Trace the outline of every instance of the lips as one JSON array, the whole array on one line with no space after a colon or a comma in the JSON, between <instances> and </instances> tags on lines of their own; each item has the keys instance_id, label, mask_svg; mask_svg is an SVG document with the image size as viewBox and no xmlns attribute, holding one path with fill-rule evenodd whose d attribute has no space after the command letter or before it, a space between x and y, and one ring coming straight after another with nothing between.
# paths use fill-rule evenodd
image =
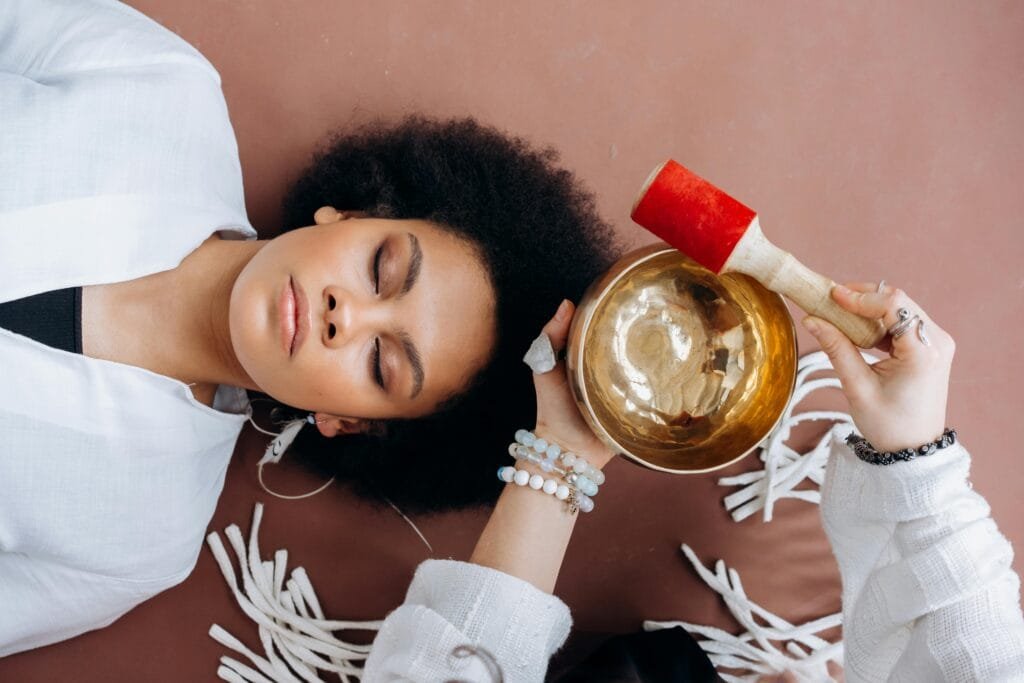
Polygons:
<instances>
[{"instance_id":1,"label":"lips","mask_svg":"<svg viewBox=\"0 0 1024 683\"><path fill-rule=\"evenodd\" d=\"M278 306L282 344L289 356L294 356L307 336L310 325L308 300L300 284L290 277L288 282L279 296Z\"/></svg>"}]
</instances>

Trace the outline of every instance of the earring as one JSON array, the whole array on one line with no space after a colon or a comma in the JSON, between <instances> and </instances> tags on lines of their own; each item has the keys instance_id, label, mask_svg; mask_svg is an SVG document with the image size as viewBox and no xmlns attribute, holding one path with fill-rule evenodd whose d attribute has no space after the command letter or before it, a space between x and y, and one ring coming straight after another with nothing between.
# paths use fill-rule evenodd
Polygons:
<instances>
[{"instance_id":1,"label":"earring","mask_svg":"<svg viewBox=\"0 0 1024 683\"><path fill-rule=\"evenodd\" d=\"M295 496L280 494L268 488L263 481L263 466L269 463L277 464L294 441L303 427L307 424L319 424L324 421L316 421L315 415L311 413L304 418L297 418L287 423L279 434L274 434L259 427L252 419L252 415L250 410L249 421L257 430L263 433L274 436L257 464L258 482L265 492L280 499L295 500L306 498L318 494L327 488L335 481L334 477L312 492Z\"/></svg>"}]
</instances>

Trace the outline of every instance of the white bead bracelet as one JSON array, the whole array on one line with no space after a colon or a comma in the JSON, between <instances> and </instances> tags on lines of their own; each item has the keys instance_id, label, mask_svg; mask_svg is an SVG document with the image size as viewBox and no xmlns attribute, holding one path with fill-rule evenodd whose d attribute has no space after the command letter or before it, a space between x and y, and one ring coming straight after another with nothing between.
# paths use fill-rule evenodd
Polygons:
<instances>
[{"instance_id":1,"label":"white bead bracelet","mask_svg":"<svg viewBox=\"0 0 1024 683\"><path fill-rule=\"evenodd\" d=\"M572 512L579 510L586 513L592 511L594 507L594 502L590 497L567 484L551 478L546 479L538 474L508 466L500 467L497 473L500 480L509 483L513 483L519 486L528 486L533 489L555 497L559 500L568 501Z\"/></svg>"}]
</instances>

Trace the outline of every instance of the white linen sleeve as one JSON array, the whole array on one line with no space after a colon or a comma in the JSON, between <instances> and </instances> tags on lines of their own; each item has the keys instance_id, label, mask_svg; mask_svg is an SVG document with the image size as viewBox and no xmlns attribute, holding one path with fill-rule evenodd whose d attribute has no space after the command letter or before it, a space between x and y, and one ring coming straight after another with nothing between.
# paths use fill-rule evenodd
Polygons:
<instances>
[{"instance_id":1,"label":"white linen sleeve","mask_svg":"<svg viewBox=\"0 0 1024 683\"><path fill-rule=\"evenodd\" d=\"M972 490L968 480L970 456L960 443L909 462L880 467L860 461L844 443L834 446L822 491L822 520L839 565L843 583L844 673L847 681L1024 681L1024 622L1020 606L1020 581L1011 568L1013 552L1009 542L999 533L984 499Z\"/></svg>"},{"instance_id":2,"label":"white linen sleeve","mask_svg":"<svg viewBox=\"0 0 1024 683\"><path fill-rule=\"evenodd\" d=\"M571 625L569 610L561 600L520 579L493 569L474 564L447 560L428 560L419 566L402 605L388 616L374 642L363 676L364 683L403 681L439 681L455 679L466 681L491 681L489 670L480 656L459 657L452 654L460 646L469 646L488 652L500 667L506 683L540 682L544 680L549 659L565 641Z\"/></svg>"},{"instance_id":3,"label":"white linen sleeve","mask_svg":"<svg viewBox=\"0 0 1024 683\"><path fill-rule=\"evenodd\" d=\"M138 604L187 578L188 572L168 579L135 581L108 577L78 570L49 561L31 558L19 553L0 552L0 657L58 642L86 632L107 626Z\"/></svg>"},{"instance_id":4,"label":"white linen sleeve","mask_svg":"<svg viewBox=\"0 0 1024 683\"><path fill-rule=\"evenodd\" d=\"M17 74L41 83L87 71L173 63L196 65L206 70L220 84L218 73L198 51L175 34L134 9L115 0L3 0L0 4L0 71Z\"/></svg>"}]
</instances>

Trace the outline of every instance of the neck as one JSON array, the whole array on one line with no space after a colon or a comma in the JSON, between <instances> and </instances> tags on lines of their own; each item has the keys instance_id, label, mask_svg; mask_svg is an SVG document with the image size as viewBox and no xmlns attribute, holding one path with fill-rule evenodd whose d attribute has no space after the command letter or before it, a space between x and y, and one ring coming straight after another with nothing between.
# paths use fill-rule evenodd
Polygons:
<instances>
[{"instance_id":1,"label":"neck","mask_svg":"<svg viewBox=\"0 0 1024 683\"><path fill-rule=\"evenodd\" d=\"M231 343L228 314L231 292L236 278L251 258L265 245L266 241L229 241L211 237L185 259L176 269L165 274L169 279L137 293L146 300L149 311L160 311L160 320L156 321L161 334L158 338L167 340L160 352L165 373L190 384L207 385L225 384L250 389L258 389L239 363Z\"/></svg>"}]
</instances>

